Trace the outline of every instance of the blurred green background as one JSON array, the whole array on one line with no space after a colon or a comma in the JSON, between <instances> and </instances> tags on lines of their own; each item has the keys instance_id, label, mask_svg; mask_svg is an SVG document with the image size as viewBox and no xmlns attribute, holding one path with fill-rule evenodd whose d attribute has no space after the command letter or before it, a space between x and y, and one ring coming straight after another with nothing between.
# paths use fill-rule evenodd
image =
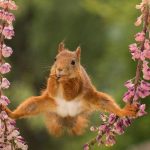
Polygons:
<instances>
[{"instance_id":1,"label":"blurred green background","mask_svg":"<svg viewBox=\"0 0 150 150\"><path fill-rule=\"evenodd\" d=\"M140 28L134 27L134 22L139 13L135 8L135 5L141 1L139 0L106 0L27 0L19 0L15 2L20 6L16 13L15 31L16 35L14 39L6 43L14 48L14 54L9 60L12 65L12 71L8 76L12 84L10 89L6 93L11 100L10 108L13 109L26 98L33 95L39 95L41 90L45 87L50 67L53 63L54 58L57 52L58 43L65 39L66 47L74 51L79 44L82 49L82 64L86 69L96 87L100 90L111 94L122 107L124 105L121 99L123 94L126 90L123 85L125 81L135 76L135 71L136 63L131 60L131 57L128 51L128 45L134 42L134 35ZM20 129L21 134L25 139L29 146L29 150L78 150L82 149L83 144L95 136L95 133L91 133L88 128L84 135L77 137L71 137L67 135L60 138L54 138L47 133L42 116L38 116L28 119L17 120L17 125ZM141 150L150 150L150 118L148 114L147 116L136 120L127 130L124 135L117 137L117 143L114 147L108 148L95 146L93 150ZM90 125L100 125L99 114L96 113L91 116L91 121ZM143 101L148 104L148 99Z\"/></svg>"}]
</instances>

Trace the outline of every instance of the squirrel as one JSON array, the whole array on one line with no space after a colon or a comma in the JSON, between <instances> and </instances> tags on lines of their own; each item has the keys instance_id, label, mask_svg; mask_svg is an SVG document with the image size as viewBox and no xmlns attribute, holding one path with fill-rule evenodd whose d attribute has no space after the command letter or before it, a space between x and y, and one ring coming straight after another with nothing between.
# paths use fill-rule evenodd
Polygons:
<instances>
[{"instance_id":1,"label":"squirrel","mask_svg":"<svg viewBox=\"0 0 150 150\"><path fill-rule=\"evenodd\" d=\"M2 106L2 109L7 113L10 118L15 119L23 118L36 115L40 113L44 113L46 120L46 125L49 133L55 136L61 136L65 128L70 134L75 135L79 135L83 134L84 130L88 125L89 116L92 112L97 111L105 111L116 114L116 115L121 117L126 116L132 117L136 116L136 111L135 106L128 104L123 108L119 107L113 98L107 94L99 91L94 87L88 75L83 67L80 63L81 48L79 46L75 51L71 51L66 48L63 42L61 42L58 47L58 53L55 59L55 61L52 67L47 81L47 86L42 92L40 96L33 96L28 98L24 101L12 112L7 106Z\"/></svg>"}]
</instances>

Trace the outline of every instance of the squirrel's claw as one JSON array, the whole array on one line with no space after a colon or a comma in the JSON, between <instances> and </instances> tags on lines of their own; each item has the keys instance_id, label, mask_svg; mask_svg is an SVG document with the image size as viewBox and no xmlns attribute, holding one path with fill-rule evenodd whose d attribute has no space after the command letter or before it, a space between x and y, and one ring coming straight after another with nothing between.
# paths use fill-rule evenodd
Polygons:
<instances>
[{"instance_id":1,"label":"squirrel's claw","mask_svg":"<svg viewBox=\"0 0 150 150\"><path fill-rule=\"evenodd\" d=\"M1 111L5 111L7 114L8 116L10 113L10 112L9 108L6 108L8 107L1 104L0 107Z\"/></svg>"},{"instance_id":2,"label":"squirrel's claw","mask_svg":"<svg viewBox=\"0 0 150 150\"><path fill-rule=\"evenodd\" d=\"M0 104L0 109L1 111L5 111L6 107L4 105Z\"/></svg>"}]
</instances>

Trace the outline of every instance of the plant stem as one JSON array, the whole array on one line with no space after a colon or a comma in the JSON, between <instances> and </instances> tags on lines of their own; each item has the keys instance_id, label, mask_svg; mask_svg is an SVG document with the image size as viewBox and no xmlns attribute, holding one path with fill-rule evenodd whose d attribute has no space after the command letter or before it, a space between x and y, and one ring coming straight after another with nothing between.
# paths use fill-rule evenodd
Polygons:
<instances>
[{"instance_id":1,"label":"plant stem","mask_svg":"<svg viewBox=\"0 0 150 150\"><path fill-rule=\"evenodd\" d=\"M136 70L136 74L134 83L135 87L135 92L136 90L140 79L142 68L142 64L143 64L142 60L139 59L138 62ZM149 9L147 6L146 14L144 20L144 24L143 31L142 31L145 35L145 39L144 40L141 44L141 46L140 50L142 53L144 49L144 45L146 38L146 36L148 25ZM133 103L133 99L132 102L130 103Z\"/></svg>"}]
</instances>

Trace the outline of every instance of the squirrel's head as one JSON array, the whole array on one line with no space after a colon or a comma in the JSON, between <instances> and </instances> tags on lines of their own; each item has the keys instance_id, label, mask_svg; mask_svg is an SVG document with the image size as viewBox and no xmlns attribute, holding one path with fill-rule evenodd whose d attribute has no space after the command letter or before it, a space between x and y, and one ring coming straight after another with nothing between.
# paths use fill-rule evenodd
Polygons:
<instances>
[{"instance_id":1,"label":"squirrel's head","mask_svg":"<svg viewBox=\"0 0 150 150\"><path fill-rule=\"evenodd\" d=\"M56 57L55 56L55 61L52 67L51 72L51 76L56 78L59 81L67 80L73 78L75 78L79 76L80 68L80 58L81 48L79 47L74 51L69 51L69 50L65 48L65 46L63 42L61 42L58 47L58 53Z\"/></svg>"}]
</instances>

